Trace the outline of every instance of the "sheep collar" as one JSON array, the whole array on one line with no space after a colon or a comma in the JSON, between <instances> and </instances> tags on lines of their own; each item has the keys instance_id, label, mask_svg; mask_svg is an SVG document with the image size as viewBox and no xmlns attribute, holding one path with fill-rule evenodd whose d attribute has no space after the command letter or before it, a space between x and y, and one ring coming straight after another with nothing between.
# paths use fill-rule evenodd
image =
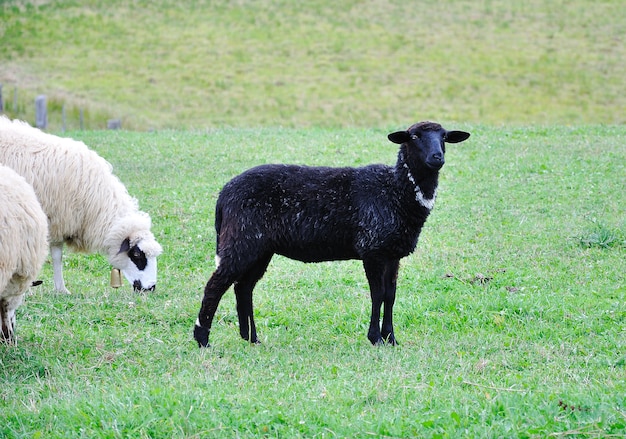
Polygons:
<instances>
[{"instance_id":1,"label":"sheep collar","mask_svg":"<svg viewBox=\"0 0 626 439\"><path fill-rule=\"evenodd\" d=\"M437 188L435 187L432 198L426 198L424 194L419 186L415 180L407 164L403 159L405 157L401 157L403 165L407 172L407 178L411 183L413 187L415 194L415 199L418 203L429 211L433 209L435 202L437 194Z\"/></svg>"}]
</instances>

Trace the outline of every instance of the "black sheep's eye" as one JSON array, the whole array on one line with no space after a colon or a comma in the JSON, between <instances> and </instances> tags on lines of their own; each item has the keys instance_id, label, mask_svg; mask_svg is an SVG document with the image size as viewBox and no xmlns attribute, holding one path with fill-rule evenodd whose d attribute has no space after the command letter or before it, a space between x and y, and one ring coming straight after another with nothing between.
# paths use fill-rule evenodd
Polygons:
<instances>
[{"instance_id":1,"label":"black sheep's eye","mask_svg":"<svg viewBox=\"0 0 626 439\"><path fill-rule=\"evenodd\" d=\"M409 137L411 137L411 140L417 140L418 138L419 137L415 134L413 134Z\"/></svg>"}]
</instances>

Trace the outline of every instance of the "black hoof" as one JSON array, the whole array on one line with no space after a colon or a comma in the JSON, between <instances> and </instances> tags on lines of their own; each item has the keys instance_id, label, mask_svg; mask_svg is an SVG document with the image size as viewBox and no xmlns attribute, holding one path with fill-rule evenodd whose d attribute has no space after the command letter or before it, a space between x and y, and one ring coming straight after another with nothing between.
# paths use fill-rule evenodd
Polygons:
<instances>
[{"instance_id":1,"label":"black hoof","mask_svg":"<svg viewBox=\"0 0 626 439\"><path fill-rule=\"evenodd\" d=\"M396 346L399 344L398 343L393 335L392 334L383 339L383 337L375 338L374 337L370 338L368 337L373 346L380 346L388 344L392 346Z\"/></svg>"},{"instance_id":2,"label":"black hoof","mask_svg":"<svg viewBox=\"0 0 626 439\"><path fill-rule=\"evenodd\" d=\"M392 346L397 346L398 344L393 334L391 334L384 338L385 345L386 344L388 344Z\"/></svg>"},{"instance_id":3,"label":"black hoof","mask_svg":"<svg viewBox=\"0 0 626 439\"><path fill-rule=\"evenodd\" d=\"M372 345L376 346L380 346L384 344L384 339L383 341L382 337L376 338L372 338L368 337L368 338L372 344Z\"/></svg>"},{"instance_id":4,"label":"black hoof","mask_svg":"<svg viewBox=\"0 0 626 439\"><path fill-rule=\"evenodd\" d=\"M194 328L194 339L197 341L199 348L205 347L209 347L209 341L208 343L209 333L209 329L199 326L196 325Z\"/></svg>"}]
</instances>

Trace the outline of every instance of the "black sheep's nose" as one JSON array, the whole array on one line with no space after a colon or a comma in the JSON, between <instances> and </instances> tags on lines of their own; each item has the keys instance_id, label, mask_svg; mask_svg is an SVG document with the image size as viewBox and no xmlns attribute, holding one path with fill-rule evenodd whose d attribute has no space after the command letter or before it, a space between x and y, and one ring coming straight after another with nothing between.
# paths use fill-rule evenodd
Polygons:
<instances>
[{"instance_id":1,"label":"black sheep's nose","mask_svg":"<svg viewBox=\"0 0 626 439\"><path fill-rule=\"evenodd\" d=\"M434 153L436 154L431 155L427 161L426 162L427 165L432 168L438 169L442 167L444 165L445 161L443 154L439 153Z\"/></svg>"}]
</instances>

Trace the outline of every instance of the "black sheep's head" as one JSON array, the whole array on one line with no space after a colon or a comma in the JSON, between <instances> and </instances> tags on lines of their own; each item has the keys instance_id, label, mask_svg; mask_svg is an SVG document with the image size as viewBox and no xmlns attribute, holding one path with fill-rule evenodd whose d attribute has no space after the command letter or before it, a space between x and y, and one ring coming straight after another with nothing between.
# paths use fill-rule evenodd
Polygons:
<instances>
[{"instance_id":1,"label":"black sheep's head","mask_svg":"<svg viewBox=\"0 0 626 439\"><path fill-rule=\"evenodd\" d=\"M391 142L402 145L404 149L405 160L409 163L412 168L425 168L434 171L438 171L445 164L445 143L459 143L469 138L470 134L463 131L447 131L440 124L432 122L420 122L411 126L405 131L399 131L388 134L388 138Z\"/></svg>"}]
</instances>

